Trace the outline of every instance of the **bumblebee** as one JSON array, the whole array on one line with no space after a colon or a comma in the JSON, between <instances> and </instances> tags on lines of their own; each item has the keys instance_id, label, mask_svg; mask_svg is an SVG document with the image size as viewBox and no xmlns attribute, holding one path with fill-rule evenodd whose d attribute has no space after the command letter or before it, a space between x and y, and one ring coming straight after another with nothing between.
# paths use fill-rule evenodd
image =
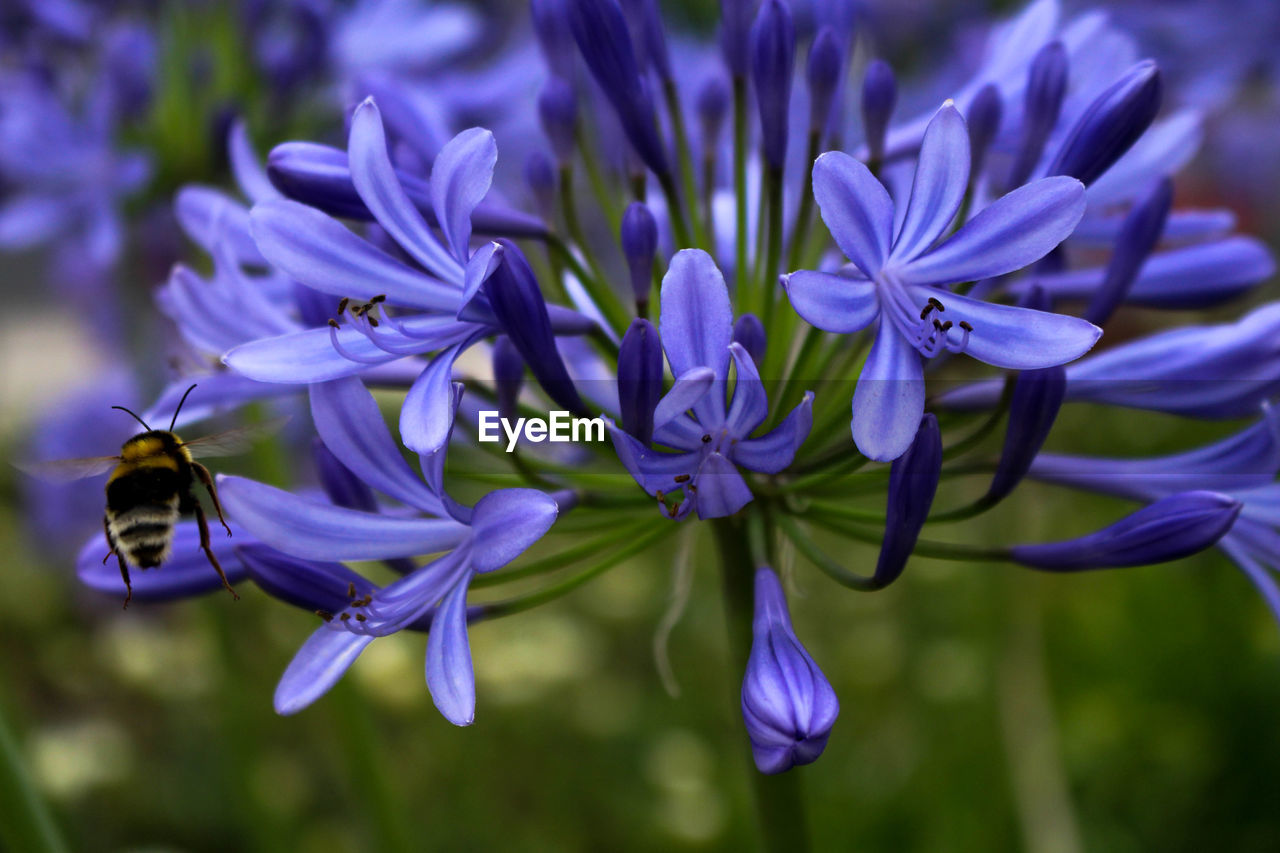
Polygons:
<instances>
[{"instance_id":1,"label":"bumblebee","mask_svg":"<svg viewBox=\"0 0 1280 853\"><path fill-rule=\"evenodd\" d=\"M194 513L200 532L200 546L225 587L238 601L238 597L211 547L208 519L194 491L197 481L208 492L219 521L230 536L211 473L195 457L230 455L245 451L255 438L278 427L282 421L228 431L184 442L173 430L179 413L188 396L197 386L193 384L183 395L167 430L152 429L139 415L122 406L111 407L133 416L146 430L125 442L119 455L64 460L20 466L29 473L51 480L73 480L112 471L106 485L106 506L103 524L109 550L103 562L115 555L127 592L124 607L128 607L132 594L129 566L145 569L161 566L170 556L175 526L180 516Z\"/></svg>"}]
</instances>

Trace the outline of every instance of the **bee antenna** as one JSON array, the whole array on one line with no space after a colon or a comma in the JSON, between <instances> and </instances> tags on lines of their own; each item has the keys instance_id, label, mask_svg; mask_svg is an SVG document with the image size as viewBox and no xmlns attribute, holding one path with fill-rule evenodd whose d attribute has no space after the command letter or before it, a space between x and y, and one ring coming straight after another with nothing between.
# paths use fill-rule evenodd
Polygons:
<instances>
[{"instance_id":1,"label":"bee antenna","mask_svg":"<svg viewBox=\"0 0 1280 853\"><path fill-rule=\"evenodd\" d=\"M175 411L170 425L169 430L171 432L176 424L176 420L180 411L188 396L198 385L193 383L184 393Z\"/></svg>"},{"instance_id":2,"label":"bee antenna","mask_svg":"<svg viewBox=\"0 0 1280 853\"><path fill-rule=\"evenodd\" d=\"M113 406L110 408L124 411L130 415L141 424L146 430L151 431L151 427L139 416L129 409L122 406Z\"/></svg>"}]
</instances>

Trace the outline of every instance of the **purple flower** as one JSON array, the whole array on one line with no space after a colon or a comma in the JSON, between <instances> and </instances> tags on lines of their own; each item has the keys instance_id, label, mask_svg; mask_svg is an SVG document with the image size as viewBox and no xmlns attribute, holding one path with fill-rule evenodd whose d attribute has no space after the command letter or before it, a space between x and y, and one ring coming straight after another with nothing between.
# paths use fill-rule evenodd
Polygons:
<instances>
[{"instance_id":1,"label":"purple flower","mask_svg":"<svg viewBox=\"0 0 1280 853\"><path fill-rule=\"evenodd\" d=\"M768 415L768 400L754 361L741 344L733 342L733 316L724 279L707 253L691 248L675 254L662 284L660 331L669 364L676 379L672 389L655 406L653 422L655 442L682 451L675 454L660 452L615 427L610 430L620 459L641 487L661 501L679 491L683 496L674 509L663 508L672 518L685 518L696 508L700 519L732 515L748 503L753 495L736 467L772 474L787 468L811 427L812 391L773 431L756 438L749 438ZM737 369L737 381L729 407L724 406L730 359Z\"/></svg>"},{"instance_id":2,"label":"purple flower","mask_svg":"<svg viewBox=\"0 0 1280 853\"><path fill-rule=\"evenodd\" d=\"M771 568L762 567L756 570L752 645L743 682L741 697L742 711L757 769L764 773L775 774L816 760L822 753L839 712L838 700L829 682L795 634L784 594L777 575Z\"/></svg>"},{"instance_id":3,"label":"purple flower","mask_svg":"<svg viewBox=\"0 0 1280 853\"><path fill-rule=\"evenodd\" d=\"M954 234L936 246L960 207L968 181L970 161L968 133L960 114L948 102L937 112L923 140L908 208L895 230L894 202L864 164L843 153L829 152L818 158L813 168L814 190L824 221L855 269L839 274L801 270L783 278L795 310L817 328L840 333L857 332L878 321L875 341L854 393L852 433L859 450L874 460L889 461L902 454L911 443L924 410L923 360L945 351L964 352L989 364L1010 369L1042 368L1071 361L1089 350L1102 332L1080 318L985 302L948 293L944 285L992 277L1022 268L1050 251L1070 233L1084 211L1084 189L1077 180L1062 177L1046 178L1020 188L987 206Z\"/></svg>"},{"instance_id":4,"label":"purple flower","mask_svg":"<svg viewBox=\"0 0 1280 853\"><path fill-rule=\"evenodd\" d=\"M220 475L219 488L225 506L246 530L283 553L311 561L346 561L396 559L428 554L443 554L393 583L354 599L325 622L301 648L283 676L276 693L275 708L284 715L301 710L328 690L373 639L410 626L440 604L432 623L427 652L427 682L435 704L450 722L466 726L474 720L475 692L466 628L466 593L472 575L499 569L521 554L550 528L558 512L555 499L532 489L503 489L488 494L472 508L458 504L443 489L444 452L421 458L425 482L411 470L392 439L374 401L356 377L311 386L312 414L322 440L338 461L369 486L411 508L415 514L364 511L318 502L243 478ZM453 386L451 408L456 407L462 386Z\"/></svg>"}]
</instances>

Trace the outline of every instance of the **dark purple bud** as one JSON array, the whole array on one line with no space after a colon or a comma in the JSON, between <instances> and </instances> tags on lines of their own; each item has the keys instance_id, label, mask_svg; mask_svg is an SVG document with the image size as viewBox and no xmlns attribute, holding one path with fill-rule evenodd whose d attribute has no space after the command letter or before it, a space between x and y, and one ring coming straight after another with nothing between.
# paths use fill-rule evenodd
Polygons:
<instances>
[{"instance_id":1,"label":"dark purple bud","mask_svg":"<svg viewBox=\"0 0 1280 853\"><path fill-rule=\"evenodd\" d=\"M1043 369L1022 371L1017 375L1011 397L1009 418L1001 457L986 497L993 504L1008 495L1025 476L1051 430L1065 395L1067 379L1065 370L1061 365Z\"/></svg>"},{"instance_id":2,"label":"dark purple bud","mask_svg":"<svg viewBox=\"0 0 1280 853\"><path fill-rule=\"evenodd\" d=\"M911 447L892 463L887 498L885 532L873 579L876 587L881 588L891 583L901 575L912 552L932 504L940 477L942 461L942 444L937 418L931 413L925 413Z\"/></svg>"},{"instance_id":3,"label":"dark purple bud","mask_svg":"<svg viewBox=\"0 0 1280 853\"><path fill-rule=\"evenodd\" d=\"M1142 268L1161 237L1171 208L1173 192L1172 180L1166 177L1159 181L1146 196L1135 203L1123 222L1102 283L1092 297L1084 318L1098 326L1104 325L1116 309L1124 300Z\"/></svg>"},{"instance_id":4,"label":"dark purple bud","mask_svg":"<svg viewBox=\"0 0 1280 853\"><path fill-rule=\"evenodd\" d=\"M806 79L810 100L810 132L819 131L827 126L830 115L832 100L839 83L844 67L843 50L840 41L831 27L825 25L816 35L810 47L806 69Z\"/></svg>"},{"instance_id":5,"label":"dark purple bud","mask_svg":"<svg viewBox=\"0 0 1280 853\"><path fill-rule=\"evenodd\" d=\"M646 69L652 68L663 81L672 79L671 65L660 11L657 0L622 0L624 10L631 30L635 35L634 43L641 67Z\"/></svg>"},{"instance_id":6,"label":"dark purple bud","mask_svg":"<svg viewBox=\"0 0 1280 853\"><path fill-rule=\"evenodd\" d=\"M885 138L889 122L896 104L896 79L891 67L885 61L877 59L871 62L866 69L862 92L862 114L867 146L873 161L879 160L883 155Z\"/></svg>"},{"instance_id":7,"label":"dark purple bud","mask_svg":"<svg viewBox=\"0 0 1280 853\"><path fill-rule=\"evenodd\" d=\"M533 29L548 68L553 75L568 80L573 79L574 40L569 27L565 0L531 0L530 4Z\"/></svg>"},{"instance_id":8,"label":"dark purple bud","mask_svg":"<svg viewBox=\"0 0 1280 853\"><path fill-rule=\"evenodd\" d=\"M728 111L731 94L728 85L722 77L717 75L710 78L704 83L697 96L696 103L702 134L704 156L713 156L718 149L719 140Z\"/></svg>"},{"instance_id":9,"label":"dark purple bud","mask_svg":"<svg viewBox=\"0 0 1280 853\"><path fill-rule=\"evenodd\" d=\"M788 137L789 107L795 55L795 30L789 6L782 0L764 0L750 32L751 68L761 126L763 155L772 167L781 168L785 161Z\"/></svg>"},{"instance_id":10,"label":"dark purple bud","mask_svg":"<svg viewBox=\"0 0 1280 853\"><path fill-rule=\"evenodd\" d=\"M755 314L745 313L736 320L733 329L733 341L740 344L748 353L757 366L763 364L767 345L766 333L762 321Z\"/></svg>"},{"instance_id":11,"label":"dark purple bud","mask_svg":"<svg viewBox=\"0 0 1280 853\"><path fill-rule=\"evenodd\" d=\"M621 343L618 360L617 377L622 429L647 446L652 441L654 410L663 393L663 353L657 329L647 320L637 319L632 321Z\"/></svg>"},{"instance_id":12,"label":"dark purple bud","mask_svg":"<svg viewBox=\"0 0 1280 853\"><path fill-rule=\"evenodd\" d=\"M587 410L569 375L555 342L546 304L531 267L521 251L511 241L501 240L503 259L488 280L482 286L498 324L506 333L542 387L555 402L574 413L585 416Z\"/></svg>"},{"instance_id":13,"label":"dark purple bud","mask_svg":"<svg viewBox=\"0 0 1280 853\"><path fill-rule=\"evenodd\" d=\"M726 64L732 77L737 78L745 77L747 73L749 34L757 0L721 0L721 45Z\"/></svg>"},{"instance_id":14,"label":"dark purple bud","mask_svg":"<svg viewBox=\"0 0 1280 853\"><path fill-rule=\"evenodd\" d=\"M524 166L524 177L538 205L539 211L544 218L549 220L553 211L557 189L556 169L550 158L545 152L535 149L529 153Z\"/></svg>"},{"instance_id":15,"label":"dark purple bud","mask_svg":"<svg viewBox=\"0 0 1280 853\"><path fill-rule=\"evenodd\" d=\"M1243 505L1227 495L1205 491L1191 491L1167 496L1099 531L1073 540L1033 545L1014 546L1009 552L1015 561L1031 568L1062 572L1147 565L1175 560L1198 552L1214 544L1230 530Z\"/></svg>"},{"instance_id":16,"label":"dark purple bud","mask_svg":"<svg viewBox=\"0 0 1280 853\"><path fill-rule=\"evenodd\" d=\"M626 136L645 165L658 175L665 175L669 172L666 152L659 135L650 93L641 76L624 15L616 0L567 0L570 27L579 49L592 75L612 105Z\"/></svg>"},{"instance_id":17,"label":"dark purple bud","mask_svg":"<svg viewBox=\"0 0 1280 853\"><path fill-rule=\"evenodd\" d=\"M1136 65L1094 100L1085 110L1061 147L1047 175L1070 175L1088 185L1108 170L1142 135L1150 125L1160 108L1162 97L1162 77L1154 60L1144 60Z\"/></svg>"},{"instance_id":18,"label":"dark purple bud","mask_svg":"<svg viewBox=\"0 0 1280 853\"><path fill-rule=\"evenodd\" d=\"M839 712L838 699L828 680L798 639L793 629L785 596L776 573L769 567L760 567L756 571L752 645L742 686L741 707L756 766L762 773L775 774L815 761L822 753Z\"/></svg>"},{"instance_id":19,"label":"dark purple bud","mask_svg":"<svg viewBox=\"0 0 1280 853\"><path fill-rule=\"evenodd\" d=\"M966 121L969 134L971 159L970 181L974 182L980 176L988 149L998 132L1002 121L1003 103L999 90L995 85L989 83L981 88L970 104Z\"/></svg>"},{"instance_id":20,"label":"dark purple bud","mask_svg":"<svg viewBox=\"0 0 1280 853\"><path fill-rule=\"evenodd\" d=\"M1008 188L1015 188L1025 183L1040 160L1047 140L1059 117L1067 86L1069 65L1066 49L1060 41L1053 41L1041 48L1031 63L1025 95L1020 144L1007 182Z\"/></svg>"},{"instance_id":21,"label":"dark purple bud","mask_svg":"<svg viewBox=\"0 0 1280 853\"><path fill-rule=\"evenodd\" d=\"M538 111L543 130L558 161L562 164L566 162L572 157L575 143L574 137L577 120L577 102L575 93L571 84L559 77L551 77L544 86L538 100Z\"/></svg>"},{"instance_id":22,"label":"dark purple bud","mask_svg":"<svg viewBox=\"0 0 1280 853\"><path fill-rule=\"evenodd\" d=\"M494 343L492 353L492 367L494 378L497 403L500 416L514 421L517 416L517 402L523 384L525 372L525 363L519 352L507 336L499 336Z\"/></svg>"},{"instance_id":23,"label":"dark purple bud","mask_svg":"<svg viewBox=\"0 0 1280 853\"><path fill-rule=\"evenodd\" d=\"M351 180L346 152L333 147L306 142L287 142L275 147L267 158L267 173L273 185L286 196L340 218L369 221L374 218L357 193ZM545 238L548 234L546 224L536 217L499 203L484 200L476 208L471 219L475 233L498 236ZM431 225L436 223L428 182L397 169L396 176L410 199Z\"/></svg>"},{"instance_id":24,"label":"dark purple bud","mask_svg":"<svg viewBox=\"0 0 1280 853\"><path fill-rule=\"evenodd\" d=\"M103 49L103 67L118 110L127 117L136 117L145 112L151 101L157 56L155 37L147 27L135 24L123 24L113 28L108 32Z\"/></svg>"},{"instance_id":25,"label":"dark purple bud","mask_svg":"<svg viewBox=\"0 0 1280 853\"><path fill-rule=\"evenodd\" d=\"M304 609L333 614L343 611L352 603L352 585L357 599L377 589L370 581L340 563L305 560L284 554L263 544L254 543L236 547L236 550L249 575L257 585L274 598Z\"/></svg>"},{"instance_id":26,"label":"dark purple bud","mask_svg":"<svg viewBox=\"0 0 1280 853\"><path fill-rule=\"evenodd\" d=\"M652 273L658 238L656 221L648 207L640 202L632 202L624 212L621 224L621 244L628 265L633 293L638 304L648 303L652 284Z\"/></svg>"},{"instance_id":27,"label":"dark purple bud","mask_svg":"<svg viewBox=\"0 0 1280 853\"><path fill-rule=\"evenodd\" d=\"M375 512L379 509L376 499L370 487L356 476L338 460L318 436L312 442L312 454L322 488L331 502L337 506L371 512Z\"/></svg>"}]
</instances>

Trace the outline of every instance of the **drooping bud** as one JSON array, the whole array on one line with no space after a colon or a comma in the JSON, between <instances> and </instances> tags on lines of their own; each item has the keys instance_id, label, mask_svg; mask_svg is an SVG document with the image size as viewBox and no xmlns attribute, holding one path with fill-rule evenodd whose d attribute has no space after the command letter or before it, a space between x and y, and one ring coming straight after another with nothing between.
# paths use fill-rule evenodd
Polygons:
<instances>
[{"instance_id":1,"label":"drooping bud","mask_svg":"<svg viewBox=\"0 0 1280 853\"><path fill-rule=\"evenodd\" d=\"M988 83L980 89L970 104L966 120L969 135L971 160L970 173L970 182L976 182L981 173L989 146L999 131L1002 120L1003 102L998 88L993 84Z\"/></svg>"},{"instance_id":2,"label":"drooping bud","mask_svg":"<svg viewBox=\"0 0 1280 853\"><path fill-rule=\"evenodd\" d=\"M1162 100L1162 77L1155 61L1145 60L1137 64L1103 92L1086 108L1065 140L1047 174L1072 176L1088 185L1108 170L1144 133L1156 116Z\"/></svg>"},{"instance_id":3,"label":"drooping bud","mask_svg":"<svg viewBox=\"0 0 1280 853\"><path fill-rule=\"evenodd\" d=\"M887 586L901 575L912 552L932 504L940 477L942 462L942 444L937 418L931 413L926 413L922 419L915 438L910 448L892 463L888 490L885 531L874 575L876 588Z\"/></svg>"},{"instance_id":4,"label":"drooping bud","mask_svg":"<svg viewBox=\"0 0 1280 853\"><path fill-rule=\"evenodd\" d=\"M733 328L733 341L741 345L751 357L757 366L763 364L767 345L766 333L762 322L756 314L744 313L736 321Z\"/></svg>"},{"instance_id":5,"label":"drooping bud","mask_svg":"<svg viewBox=\"0 0 1280 853\"><path fill-rule=\"evenodd\" d=\"M1013 490L1026 474L1050 432L1065 395L1067 382L1065 369L1061 365L1043 369L1021 371L1016 378L1010 403L1010 411L1002 453L986 498L991 503L1001 500Z\"/></svg>"},{"instance_id":6,"label":"drooping bud","mask_svg":"<svg viewBox=\"0 0 1280 853\"><path fill-rule=\"evenodd\" d=\"M1147 195L1135 203L1127 215L1116 238L1115 247L1102 282L1094 294L1085 313L1085 319L1099 326L1105 324L1119 305L1123 302L1142 268L1161 237L1171 208L1173 192L1172 180L1166 177L1157 182Z\"/></svg>"},{"instance_id":7,"label":"drooping bud","mask_svg":"<svg viewBox=\"0 0 1280 853\"><path fill-rule=\"evenodd\" d=\"M577 118L577 101L572 85L561 78L551 77L544 86L538 100L538 109L541 125L556 158L562 164L571 159L574 149Z\"/></svg>"},{"instance_id":8,"label":"drooping bud","mask_svg":"<svg viewBox=\"0 0 1280 853\"><path fill-rule=\"evenodd\" d=\"M832 687L794 632L785 596L776 573L769 567L760 567L756 572L752 646L742 686L741 706L756 766L763 773L774 774L815 761L822 753L839 712L839 702Z\"/></svg>"},{"instance_id":9,"label":"drooping bud","mask_svg":"<svg viewBox=\"0 0 1280 853\"><path fill-rule=\"evenodd\" d=\"M721 43L723 55L731 76L735 78L745 77L747 73L749 36L756 0L721 0Z\"/></svg>"},{"instance_id":10,"label":"drooping bud","mask_svg":"<svg viewBox=\"0 0 1280 853\"><path fill-rule=\"evenodd\" d=\"M339 218L371 221L373 216L356 191L350 175L347 153L337 148L308 142L287 142L275 147L268 156L266 170L271 183L285 196ZM541 219L502 204L486 200L479 203L472 214L473 229L478 234L540 238L547 237L547 226ZM396 176L410 200L430 224L437 224L428 182L397 169Z\"/></svg>"},{"instance_id":11,"label":"drooping bud","mask_svg":"<svg viewBox=\"0 0 1280 853\"><path fill-rule=\"evenodd\" d=\"M548 221L552 218L557 188L556 169L550 158L545 152L535 149L527 157L524 168L524 178L538 206L540 214Z\"/></svg>"},{"instance_id":12,"label":"drooping bud","mask_svg":"<svg viewBox=\"0 0 1280 853\"><path fill-rule=\"evenodd\" d=\"M514 422L517 417L517 402L524 381L525 363L519 352L507 336L500 336L494 343L492 351L492 367L499 415Z\"/></svg>"},{"instance_id":13,"label":"drooping bud","mask_svg":"<svg viewBox=\"0 0 1280 853\"><path fill-rule=\"evenodd\" d=\"M769 165L781 169L785 160L788 137L788 117L795 53L795 30L789 6L782 0L764 0L750 32L752 75L760 118L763 153Z\"/></svg>"},{"instance_id":14,"label":"drooping bud","mask_svg":"<svg viewBox=\"0 0 1280 853\"><path fill-rule=\"evenodd\" d=\"M641 75L624 15L616 0L567 0L570 27L579 49L592 75L611 104L629 141L646 166L659 176L669 172L667 155L658 132L651 95Z\"/></svg>"},{"instance_id":15,"label":"drooping bud","mask_svg":"<svg viewBox=\"0 0 1280 853\"><path fill-rule=\"evenodd\" d=\"M514 243L503 240L503 259L482 287L495 317L542 387L553 400L568 410L581 415L586 414L586 408L577 391L557 348L546 304L533 272L526 258Z\"/></svg>"},{"instance_id":16,"label":"drooping bud","mask_svg":"<svg viewBox=\"0 0 1280 853\"><path fill-rule=\"evenodd\" d=\"M877 59L871 62L866 69L862 92L862 114L867 147L873 162L882 159L886 133L896 102L896 79L891 67L885 61Z\"/></svg>"},{"instance_id":17,"label":"drooping bud","mask_svg":"<svg viewBox=\"0 0 1280 853\"><path fill-rule=\"evenodd\" d=\"M718 74L708 79L699 90L696 101L696 106L702 134L704 156L713 156L718 149L719 140L726 118L731 97L728 85Z\"/></svg>"},{"instance_id":18,"label":"drooping bud","mask_svg":"<svg viewBox=\"0 0 1280 853\"><path fill-rule=\"evenodd\" d=\"M1018 151L1007 181L1008 189L1016 188L1025 183L1040 160L1047 140L1059 117L1067 86L1069 65L1066 49L1060 41L1053 41L1041 48L1031 63L1026 88L1020 141Z\"/></svg>"},{"instance_id":19,"label":"drooping bud","mask_svg":"<svg viewBox=\"0 0 1280 853\"><path fill-rule=\"evenodd\" d=\"M823 26L816 35L810 47L806 68L806 80L810 101L810 132L817 132L826 127L830 116L832 100L844 69L843 50L840 41L831 27Z\"/></svg>"},{"instance_id":20,"label":"drooping bud","mask_svg":"<svg viewBox=\"0 0 1280 853\"><path fill-rule=\"evenodd\" d=\"M621 225L621 244L629 269L631 284L637 305L647 305L652 284L653 263L658 239L656 220L647 206L640 202L632 202L623 214Z\"/></svg>"},{"instance_id":21,"label":"drooping bud","mask_svg":"<svg viewBox=\"0 0 1280 853\"><path fill-rule=\"evenodd\" d=\"M619 351L617 378L621 423L623 430L645 445L651 444L654 425L654 410L663 393L663 351L657 330L648 320L636 319L631 324L623 338Z\"/></svg>"},{"instance_id":22,"label":"drooping bud","mask_svg":"<svg viewBox=\"0 0 1280 853\"><path fill-rule=\"evenodd\" d=\"M1146 565L1166 562L1196 553L1214 544L1229 531L1243 506L1233 498L1216 492L1190 491L1167 496L1099 531L1076 539L1061 542L1016 546L1010 549L1010 556L1018 563L1033 568L1058 572L1067 572Z\"/></svg>"}]
</instances>

